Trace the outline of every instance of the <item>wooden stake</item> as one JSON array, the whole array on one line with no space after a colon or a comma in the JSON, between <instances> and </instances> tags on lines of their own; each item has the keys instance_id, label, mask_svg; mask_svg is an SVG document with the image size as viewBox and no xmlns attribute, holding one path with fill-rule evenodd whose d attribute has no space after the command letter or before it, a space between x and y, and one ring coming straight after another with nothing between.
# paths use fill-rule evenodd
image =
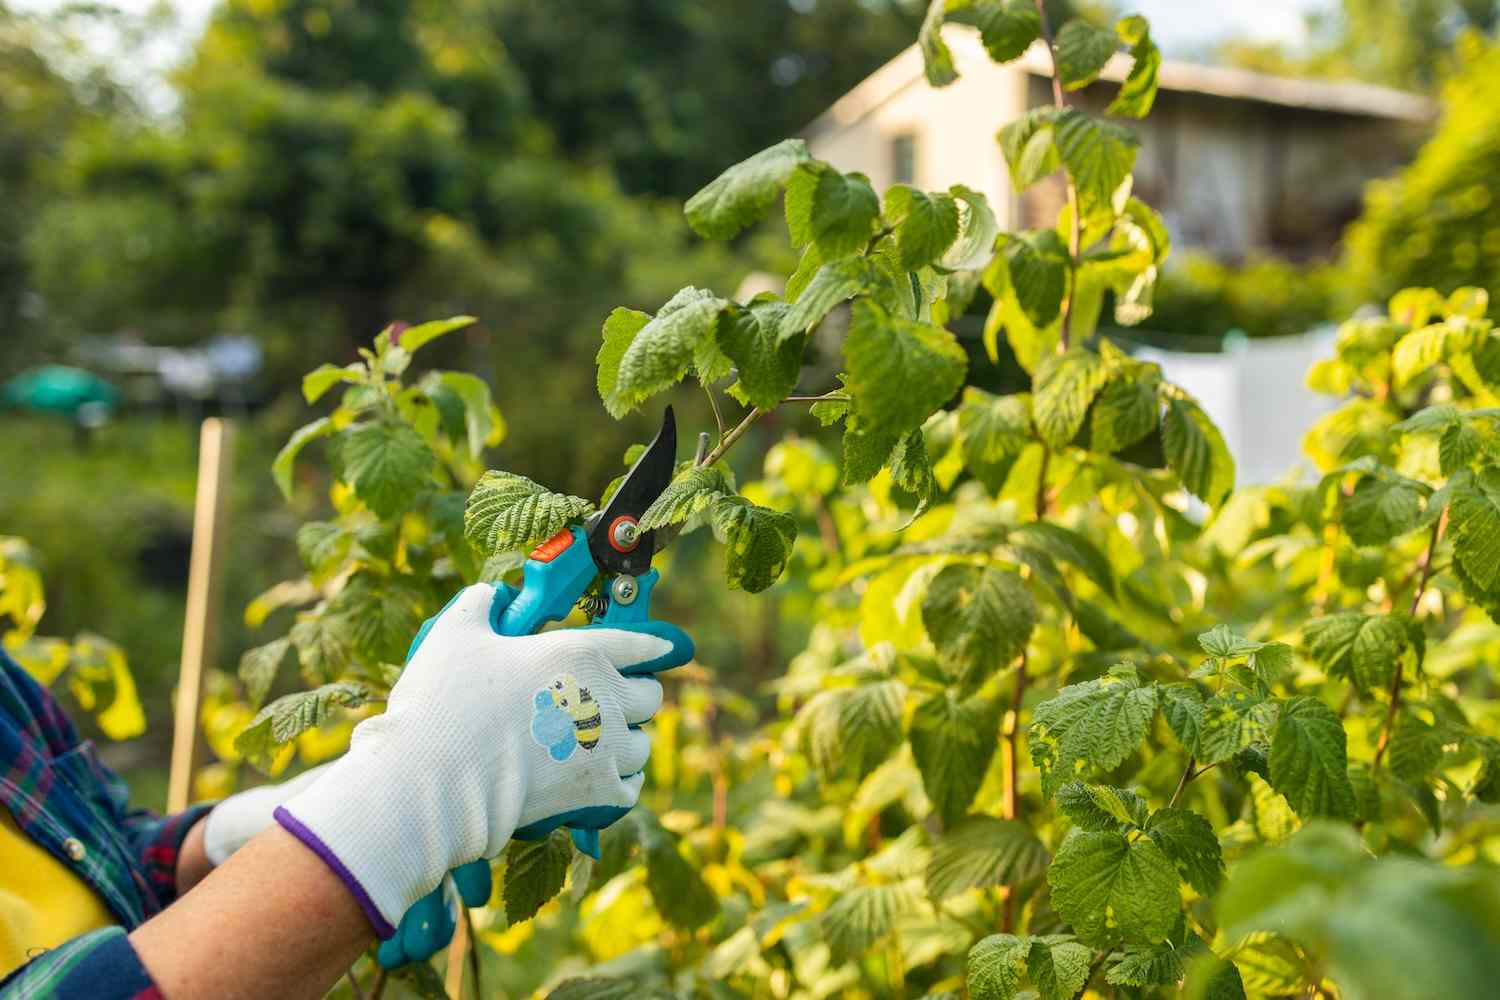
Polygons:
<instances>
[{"instance_id":1,"label":"wooden stake","mask_svg":"<svg viewBox=\"0 0 1500 1000\"><path fill-rule=\"evenodd\" d=\"M166 807L169 813L184 810L190 801L192 778L201 758L198 719L206 665L211 660L218 606L221 551L231 478L234 424L218 417L204 420L201 431L189 577L179 677L174 714L174 733Z\"/></svg>"},{"instance_id":2,"label":"wooden stake","mask_svg":"<svg viewBox=\"0 0 1500 1000\"><path fill-rule=\"evenodd\" d=\"M447 967L445 989L451 1000L462 1000L465 971L465 953L470 944L468 937L468 921L461 903L453 935L447 950Z\"/></svg>"}]
</instances>

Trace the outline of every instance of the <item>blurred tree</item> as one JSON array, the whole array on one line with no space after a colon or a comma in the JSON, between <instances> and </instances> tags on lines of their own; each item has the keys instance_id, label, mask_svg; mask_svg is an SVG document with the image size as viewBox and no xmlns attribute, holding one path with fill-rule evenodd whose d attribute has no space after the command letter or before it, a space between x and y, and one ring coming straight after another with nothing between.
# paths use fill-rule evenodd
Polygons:
<instances>
[{"instance_id":1,"label":"blurred tree","mask_svg":"<svg viewBox=\"0 0 1500 1000\"><path fill-rule=\"evenodd\" d=\"M1469 34L1457 46L1457 70L1443 88L1444 114L1437 131L1409 168L1391 179L1374 183L1367 189L1365 213L1347 232L1345 261L1353 286L1368 299L1383 299L1405 286L1431 286L1445 292L1465 284L1491 289L1500 284L1500 203L1495 196L1494 180L1500 169L1500 46Z\"/></svg>"},{"instance_id":2,"label":"blurred tree","mask_svg":"<svg viewBox=\"0 0 1500 1000\"><path fill-rule=\"evenodd\" d=\"M1284 74L1359 79L1410 90L1431 91L1446 75L1454 42L1464 32L1472 29L1492 35L1500 21L1500 4L1493 0L1341 0L1337 10L1317 11L1307 16L1311 41L1303 51L1292 51L1281 45L1232 41L1221 48L1220 57L1233 64Z\"/></svg>"},{"instance_id":3,"label":"blurred tree","mask_svg":"<svg viewBox=\"0 0 1500 1000\"><path fill-rule=\"evenodd\" d=\"M16 13L0 0L0 325L15 333L33 332L40 305L33 295L25 266L22 241L32 226L66 139L83 124L108 115L126 115L133 109L130 98L99 66L81 58L76 45L70 45L62 16L46 18ZM13 371L32 362L39 346L36 338L15 336L5 354L3 371ZM56 64L70 61L73 74L65 75Z\"/></svg>"}]
</instances>

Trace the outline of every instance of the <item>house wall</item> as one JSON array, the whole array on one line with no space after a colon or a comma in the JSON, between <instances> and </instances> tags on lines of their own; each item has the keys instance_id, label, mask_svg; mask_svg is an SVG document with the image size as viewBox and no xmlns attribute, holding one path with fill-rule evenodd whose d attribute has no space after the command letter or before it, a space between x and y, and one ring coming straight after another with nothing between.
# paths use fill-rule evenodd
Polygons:
<instances>
[{"instance_id":1,"label":"house wall","mask_svg":"<svg viewBox=\"0 0 1500 1000\"><path fill-rule=\"evenodd\" d=\"M1266 251L1297 260L1331 255L1343 227L1358 213L1364 183L1391 172L1408 160L1419 136L1410 124L1393 120L1303 109L1163 88L1148 119L1129 123L1141 140L1135 175L1135 192L1164 215L1176 249L1198 249L1230 262ZM1044 181L1015 199L996 136L1002 125L1051 100L1050 82L1013 64L1001 66L986 61L961 67L961 79L944 89L931 88L919 77L892 88L874 106L856 109L846 121L824 122L807 136L812 153L842 169L866 172L879 192L898 181L895 143L908 136L914 156L914 184L935 190L961 182L987 194L1004 228L1046 225L1064 200L1060 178ZM1101 112L1116 88L1103 82L1069 98Z\"/></svg>"}]
</instances>

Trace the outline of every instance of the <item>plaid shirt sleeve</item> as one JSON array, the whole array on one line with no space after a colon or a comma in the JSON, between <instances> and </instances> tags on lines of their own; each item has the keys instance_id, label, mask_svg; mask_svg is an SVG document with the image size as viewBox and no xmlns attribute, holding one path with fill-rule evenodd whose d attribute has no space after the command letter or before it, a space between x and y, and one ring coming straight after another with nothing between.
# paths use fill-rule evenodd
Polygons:
<instances>
[{"instance_id":1,"label":"plaid shirt sleeve","mask_svg":"<svg viewBox=\"0 0 1500 1000\"><path fill-rule=\"evenodd\" d=\"M110 927L81 935L23 965L0 983L0 1000L160 1000L164 997L148 974L122 928Z\"/></svg>"}]
</instances>

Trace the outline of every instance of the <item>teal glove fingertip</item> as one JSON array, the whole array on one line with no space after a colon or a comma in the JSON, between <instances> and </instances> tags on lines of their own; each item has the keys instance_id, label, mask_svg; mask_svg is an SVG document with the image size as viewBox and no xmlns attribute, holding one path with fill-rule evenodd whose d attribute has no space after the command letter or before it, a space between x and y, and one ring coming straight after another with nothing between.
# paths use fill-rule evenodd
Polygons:
<instances>
[{"instance_id":1,"label":"teal glove fingertip","mask_svg":"<svg viewBox=\"0 0 1500 1000\"><path fill-rule=\"evenodd\" d=\"M487 904L491 896L493 887L490 863L482 858L453 870L451 874L464 904L469 907L479 907Z\"/></svg>"},{"instance_id":2,"label":"teal glove fingertip","mask_svg":"<svg viewBox=\"0 0 1500 1000\"><path fill-rule=\"evenodd\" d=\"M575 847L582 853L597 861L601 859L601 852L600 831L596 829L579 829L575 828L570 830Z\"/></svg>"}]
</instances>

